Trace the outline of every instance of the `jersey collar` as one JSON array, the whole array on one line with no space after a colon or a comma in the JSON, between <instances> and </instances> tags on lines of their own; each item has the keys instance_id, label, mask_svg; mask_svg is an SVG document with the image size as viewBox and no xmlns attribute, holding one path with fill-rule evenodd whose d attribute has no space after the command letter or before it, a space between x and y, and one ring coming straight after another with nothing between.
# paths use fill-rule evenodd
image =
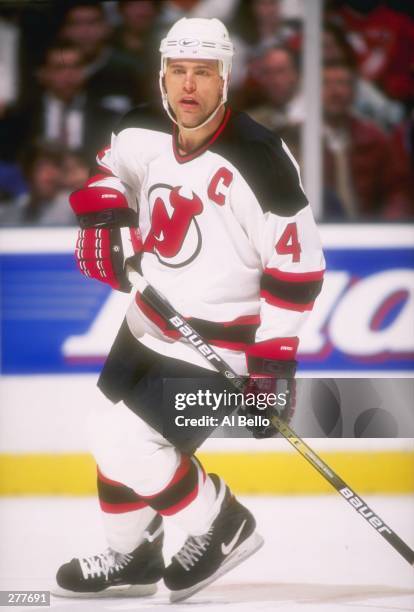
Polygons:
<instances>
[{"instance_id":1,"label":"jersey collar","mask_svg":"<svg viewBox=\"0 0 414 612\"><path fill-rule=\"evenodd\" d=\"M188 162L203 154L218 138L225 128L229 120L231 114L231 110L228 106L222 121L214 133L210 136L208 140L198 147L189 153L184 155L180 154L178 146L178 130L176 125L174 123L172 139L173 150L176 161L181 164Z\"/></svg>"}]
</instances>

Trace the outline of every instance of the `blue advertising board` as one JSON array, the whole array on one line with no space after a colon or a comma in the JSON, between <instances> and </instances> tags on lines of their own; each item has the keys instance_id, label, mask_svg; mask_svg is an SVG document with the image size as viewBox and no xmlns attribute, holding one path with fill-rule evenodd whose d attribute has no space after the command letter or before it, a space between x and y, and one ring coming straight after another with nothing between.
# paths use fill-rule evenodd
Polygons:
<instances>
[{"instance_id":1,"label":"blue advertising board","mask_svg":"<svg viewBox=\"0 0 414 612\"><path fill-rule=\"evenodd\" d=\"M358 227L358 240L348 227L332 226L322 230L327 268L324 288L303 331L300 348L300 371L348 373L377 371L390 374L414 372L414 235L411 242L409 228L382 228L367 226ZM114 292L99 282L86 279L78 272L72 252L72 230L56 230L50 241L45 230L32 230L27 241L28 230L1 231L0 243L1 323L1 372L8 375L95 372L99 370L128 303L128 297Z\"/></svg>"}]
</instances>

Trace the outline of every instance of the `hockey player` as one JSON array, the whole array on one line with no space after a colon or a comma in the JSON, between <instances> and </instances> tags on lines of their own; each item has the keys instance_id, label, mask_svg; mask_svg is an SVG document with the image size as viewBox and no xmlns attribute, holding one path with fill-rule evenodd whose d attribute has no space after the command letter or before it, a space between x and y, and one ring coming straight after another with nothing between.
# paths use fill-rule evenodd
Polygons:
<instances>
[{"instance_id":1,"label":"hockey player","mask_svg":"<svg viewBox=\"0 0 414 612\"><path fill-rule=\"evenodd\" d=\"M97 157L102 171L70 199L81 226L76 253L81 272L121 290L131 291L124 260L129 256L124 238L128 234L134 251L140 254L142 273L239 373L253 377L277 371L275 382L294 373L299 330L321 289L324 261L312 213L301 186L297 166L283 142L242 113L235 112L226 104L233 49L226 27L216 19L182 19L176 23L161 42L160 90L165 114L142 110L131 111L122 121L109 148ZM161 378L211 375L213 369L157 315L141 294L136 293L97 383L105 397L91 414L92 450L98 466L98 491L109 548L106 552L65 563L56 573L61 594L71 596L147 595L154 593L161 578L171 592L171 602L185 599L241 562L263 545L251 513L234 496L219 475L207 474L192 452L208 434L190 433L190 441L164 436L161 409ZM165 568L162 554L163 524L173 523L189 534L184 544ZM259 425L251 428L256 437L273 436L276 429Z\"/></svg>"}]
</instances>

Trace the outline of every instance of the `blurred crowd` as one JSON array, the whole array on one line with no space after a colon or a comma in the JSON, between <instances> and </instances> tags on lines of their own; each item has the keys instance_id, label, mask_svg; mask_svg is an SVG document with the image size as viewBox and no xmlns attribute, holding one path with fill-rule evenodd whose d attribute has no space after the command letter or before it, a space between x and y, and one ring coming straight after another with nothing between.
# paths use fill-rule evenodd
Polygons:
<instances>
[{"instance_id":1,"label":"blurred crowd","mask_svg":"<svg viewBox=\"0 0 414 612\"><path fill-rule=\"evenodd\" d=\"M173 23L182 16L220 18L227 25L236 48L232 76L230 98L233 106L244 111L283 138L302 166L301 136L307 110L302 87L303 16L301 0L126 0L104 2L61 0L46 2L5 2L0 5L0 225L69 225L75 222L68 204L68 194L85 183L98 150L109 144L110 132L124 113L137 104L158 99L159 41ZM323 220L408 220L414 218L414 3L401 0L325 0L322 27L322 90Z\"/></svg>"}]
</instances>

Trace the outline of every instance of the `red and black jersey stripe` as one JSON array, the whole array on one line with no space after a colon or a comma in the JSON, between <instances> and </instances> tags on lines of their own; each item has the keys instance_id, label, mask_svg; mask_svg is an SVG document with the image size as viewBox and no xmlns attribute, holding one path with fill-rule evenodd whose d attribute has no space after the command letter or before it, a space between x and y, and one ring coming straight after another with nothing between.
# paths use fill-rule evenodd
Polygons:
<instances>
[{"instance_id":1,"label":"red and black jersey stripe","mask_svg":"<svg viewBox=\"0 0 414 612\"><path fill-rule=\"evenodd\" d=\"M322 287L324 270L306 273L295 273L285 272L275 269L266 268L261 279L261 296L269 303L273 305L292 310L303 312L312 309L314 301L320 292Z\"/></svg>"},{"instance_id":2,"label":"red and black jersey stripe","mask_svg":"<svg viewBox=\"0 0 414 612\"><path fill-rule=\"evenodd\" d=\"M97 486L100 505L102 510L107 513L118 514L144 508L148 506L146 501L132 489L119 482L109 479L102 474L98 468L97 473Z\"/></svg>"},{"instance_id":3,"label":"red and black jersey stripe","mask_svg":"<svg viewBox=\"0 0 414 612\"><path fill-rule=\"evenodd\" d=\"M214 345L233 350L245 350L247 345L254 343L256 331L260 323L260 319L259 315L243 316L229 322L216 322L195 318L186 318L185 320L204 338L210 343ZM181 337L178 331L170 324L160 317L146 300L144 294L137 292L135 300L141 311L169 337L176 339Z\"/></svg>"}]
</instances>

